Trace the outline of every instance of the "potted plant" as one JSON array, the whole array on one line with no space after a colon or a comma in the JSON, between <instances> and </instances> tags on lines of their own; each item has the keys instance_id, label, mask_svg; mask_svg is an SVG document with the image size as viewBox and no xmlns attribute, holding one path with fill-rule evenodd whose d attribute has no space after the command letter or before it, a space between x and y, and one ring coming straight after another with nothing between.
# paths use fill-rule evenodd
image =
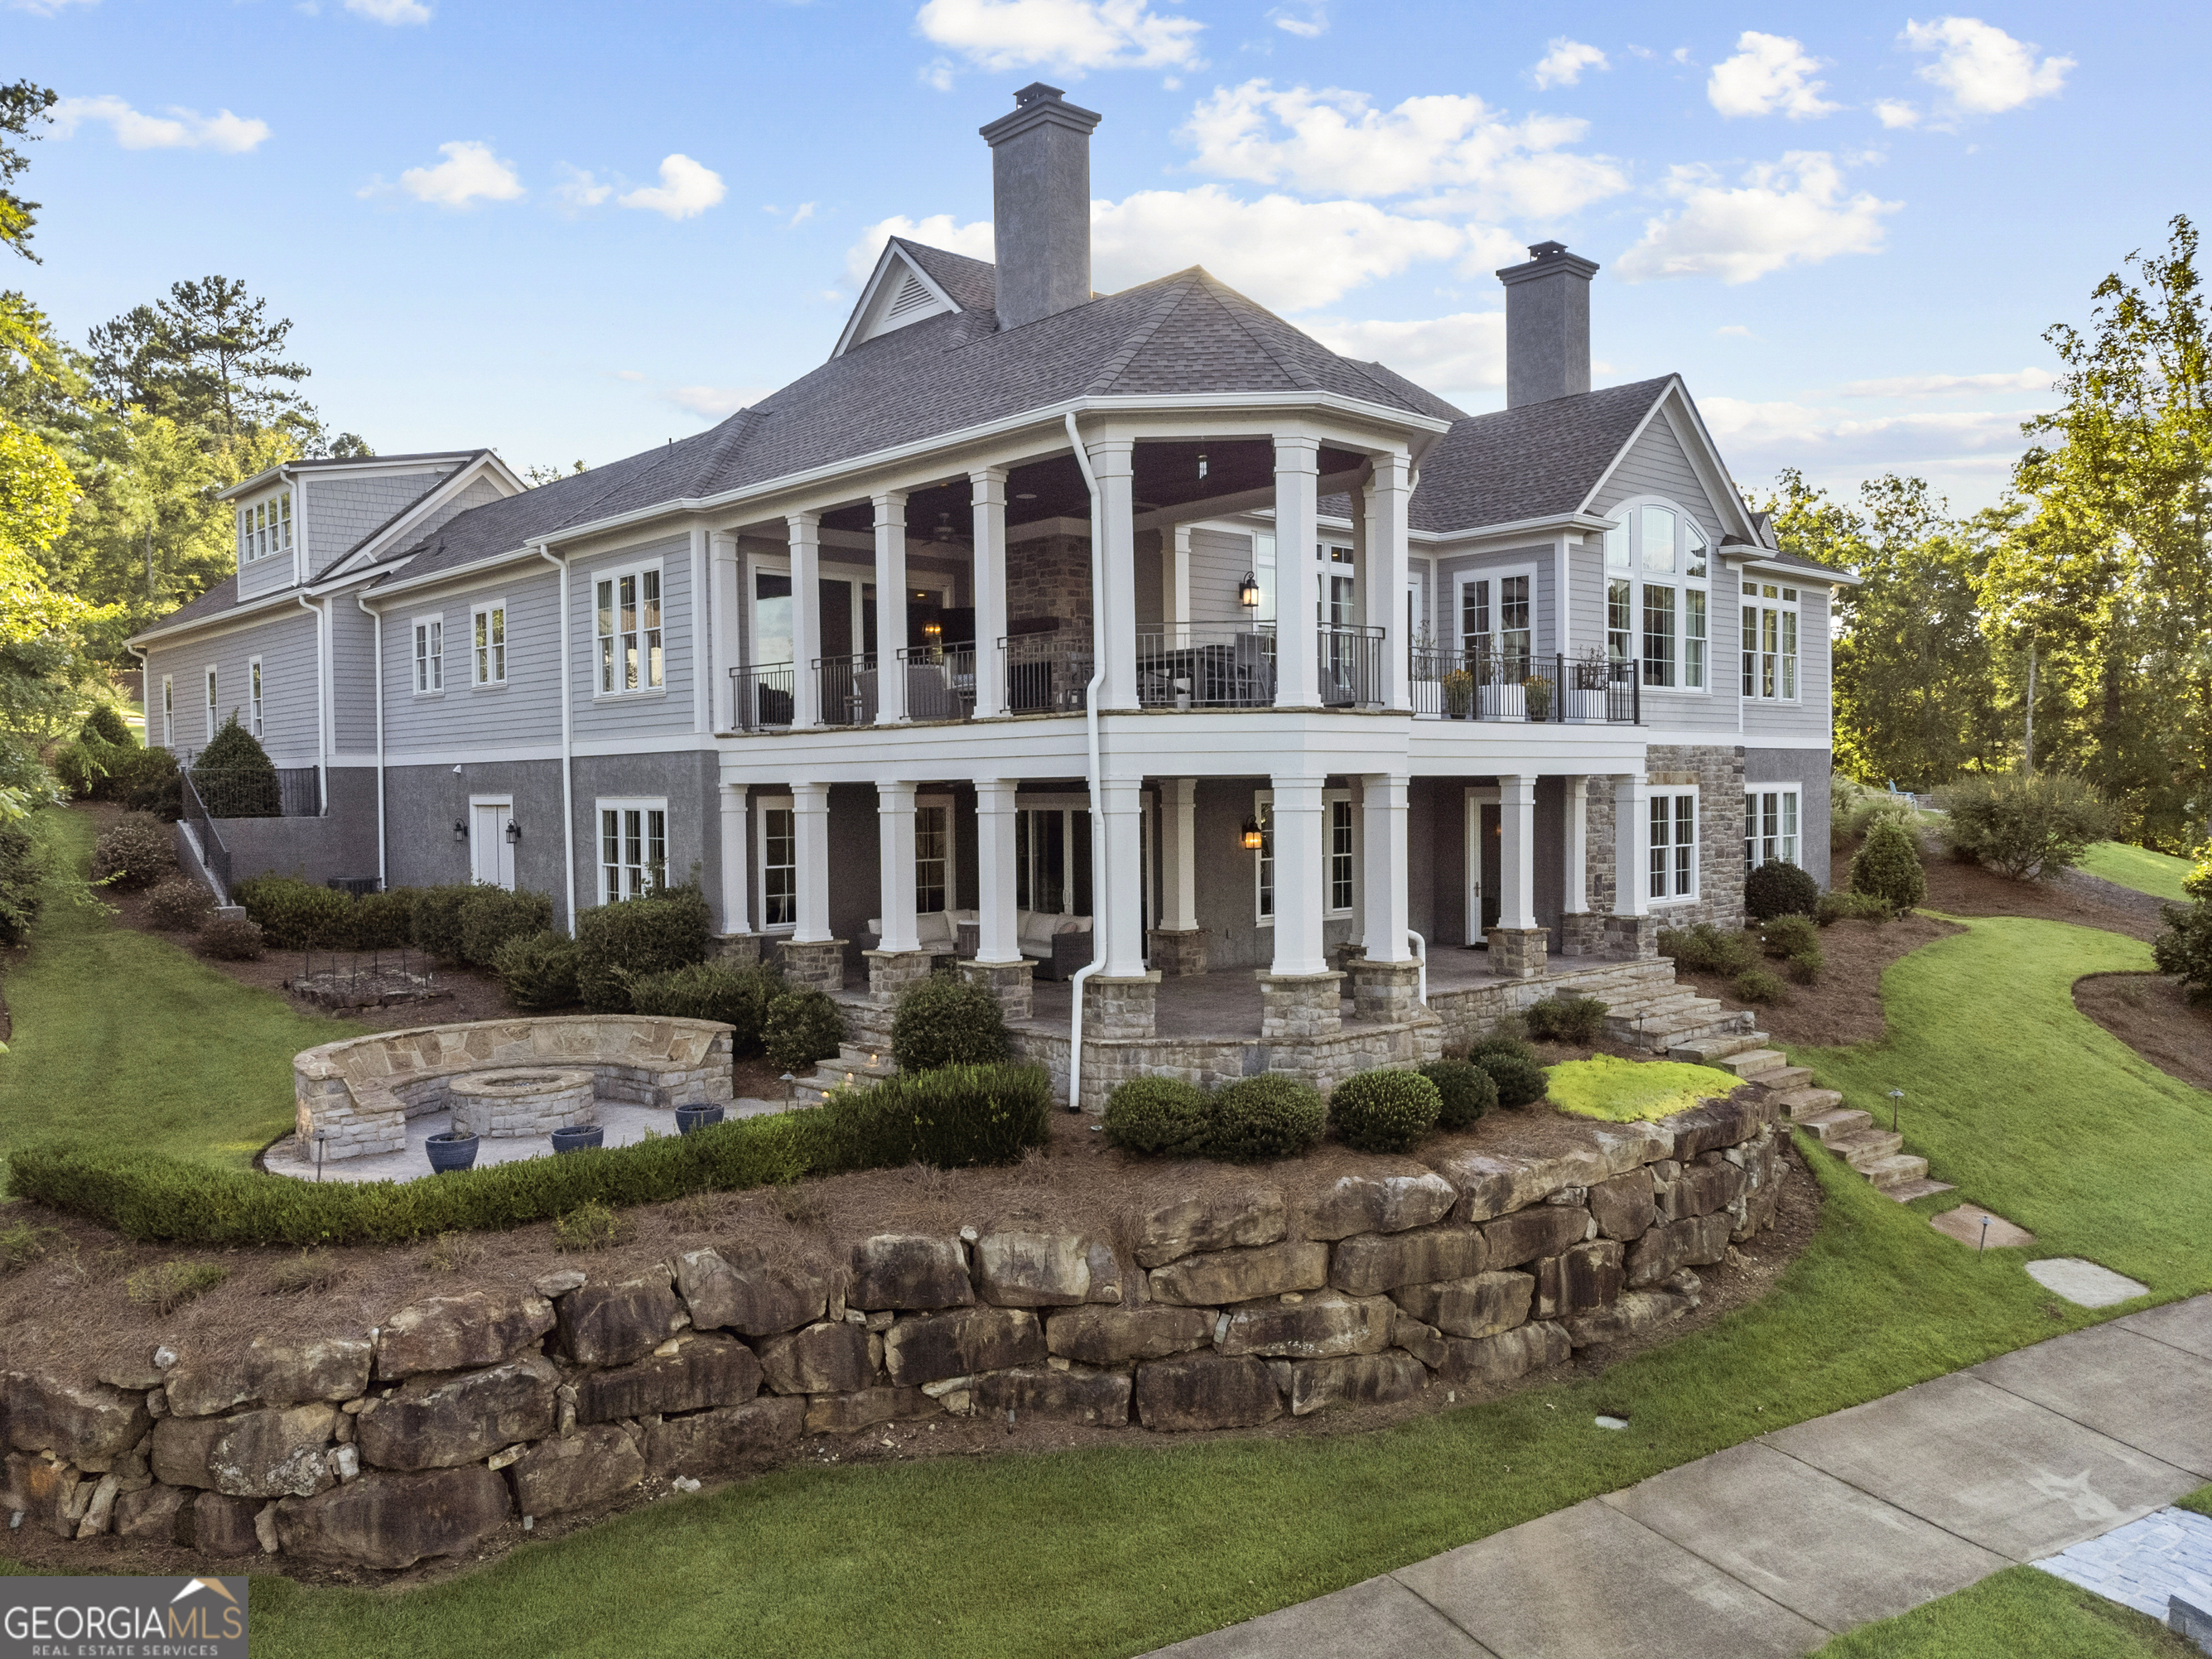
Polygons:
<instances>
[{"instance_id":1,"label":"potted plant","mask_svg":"<svg viewBox=\"0 0 2212 1659\"><path fill-rule=\"evenodd\" d=\"M1605 720L1607 688L1611 678L1611 667L1603 653L1595 647L1586 647L1574 663L1572 684L1565 714L1568 720L1601 722Z\"/></svg>"},{"instance_id":2,"label":"potted plant","mask_svg":"<svg viewBox=\"0 0 2212 1659\"><path fill-rule=\"evenodd\" d=\"M426 1152L434 1173L444 1173L472 1168L479 1146L479 1137L473 1132L460 1131L450 1126L446 1131L428 1136L425 1142Z\"/></svg>"},{"instance_id":3,"label":"potted plant","mask_svg":"<svg viewBox=\"0 0 2212 1659\"><path fill-rule=\"evenodd\" d=\"M556 1155L588 1148L600 1148L604 1143L604 1127L597 1124L575 1124L556 1128L551 1133L552 1149Z\"/></svg>"},{"instance_id":4,"label":"potted plant","mask_svg":"<svg viewBox=\"0 0 2212 1659\"><path fill-rule=\"evenodd\" d=\"M1533 723L1548 720L1551 715L1554 687L1550 680L1536 676L1531 676L1521 682L1520 688L1524 700L1527 719Z\"/></svg>"},{"instance_id":5,"label":"potted plant","mask_svg":"<svg viewBox=\"0 0 2212 1659\"><path fill-rule=\"evenodd\" d=\"M679 1133L687 1135L699 1128L722 1122L726 1109L719 1104L696 1103L677 1106L675 1113Z\"/></svg>"},{"instance_id":6,"label":"potted plant","mask_svg":"<svg viewBox=\"0 0 2212 1659\"><path fill-rule=\"evenodd\" d=\"M1474 710L1474 681L1472 674L1464 668L1447 672L1442 678L1443 711L1447 717L1454 719L1468 719Z\"/></svg>"}]
</instances>

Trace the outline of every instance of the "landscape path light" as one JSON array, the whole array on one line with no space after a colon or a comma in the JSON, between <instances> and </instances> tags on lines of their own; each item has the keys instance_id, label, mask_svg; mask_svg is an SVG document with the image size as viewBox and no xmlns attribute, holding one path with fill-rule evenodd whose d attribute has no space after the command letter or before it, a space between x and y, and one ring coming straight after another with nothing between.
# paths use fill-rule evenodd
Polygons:
<instances>
[{"instance_id":1,"label":"landscape path light","mask_svg":"<svg viewBox=\"0 0 2212 1659\"><path fill-rule=\"evenodd\" d=\"M1893 1088L1888 1093L1888 1097L1893 1102L1893 1132L1899 1131L1899 1116L1905 1091L1900 1088Z\"/></svg>"}]
</instances>

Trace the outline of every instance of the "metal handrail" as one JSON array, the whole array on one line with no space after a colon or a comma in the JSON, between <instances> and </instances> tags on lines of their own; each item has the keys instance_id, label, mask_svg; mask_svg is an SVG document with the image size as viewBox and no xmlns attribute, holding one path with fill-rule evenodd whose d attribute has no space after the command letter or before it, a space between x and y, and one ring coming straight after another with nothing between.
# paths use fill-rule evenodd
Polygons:
<instances>
[{"instance_id":1,"label":"metal handrail","mask_svg":"<svg viewBox=\"0 0 2212 1659\"><path fill-rule=\"evenodd\" d=\"M1382 666L1386 632L1381 626L1337 626L1319 627L1316 635L1317 670L1322 703L1326 707L1371 707L1382 702Z\"/></svg>"},{"instance_id":2,"label":"metal handrail","mask_svg":"<svg viewBox=\"0 0 2212 1659\"><path fill-rule=\"evenodd\" d=\"M896 653L903 677L908 719L915 720L961 720L972 717L976 698L976 652L973 643L901 647Z\"/></svg>"},{"instance_id":3,"label":"metal handrail","mask_svg":"<svg viewBox=\"0 0 2212 1659\"><path fill-rule=\"evenodd\" d=\"M789 726L793 723L795 675L795 665L789 661L775 664L733 666L728 671L732 680L732 715L728 731L754 731Z\"/></svg>"},{"instance_id":4,"label":"metal handrail","mask_svg":"<svg viewBox=\"0 0 2212 1659\"><path fill-rule=\"evenodd\" d=\"M1009 714L1082 711L1085 705L1085 690L1092 674L1093 654L1086 636L1080 647L1063 643L1058 631L1003 636L996 641L1005 679L1005 708Z\"/></svg>"},{"instance_id":5,"label":"metal handrail","mask_svg":"<svg viewBox=\"0 0 2212 1659\"><path fill-rule=\"evenodd\" d=\"M188 769L179 769L185 816L193 829L199 843L203 864L218 888L220 902L229 903L233 886L231 856Z\"/></svg>"},{"instance_id":6,"label":"metal handrail","mask_svg":"<svg viewBox=\"0 0 2212 1659\"><path fill-rule=\"evenodd\" d=\"M1409 653L1411 689L1416 715L1455 720L1589 724L1641 724L1640 684L1635 663L1570 659L1562 653L1542 654L1485 646L1472 652L1417 650Z\"/></svg>"},{"instance_id":7,"label":"metal handrail","mask_svg":"<svg viewBox=\"0 0 2212 1659\"><path fill-rule=\"evenodd\" d=\"M1139 706L1146 708L1267 708L1274 704L1277 684L1276 640L1272 623L1261 629L1202 627L1180 623L1139 630L1136 638L1136 683Z\"/></svg>"},{"instance_id":8,"label":"metal handrail","mask_svg":"<svg viewBox=\"0 0 2212 1659\"><path fill-rule=\"evenodd\" d=\"M858 726L872 724L878 711L877 653L863 653L818 658L812 664L817 679L820 723L826 726Z\"/></svg>"}]
</instances>

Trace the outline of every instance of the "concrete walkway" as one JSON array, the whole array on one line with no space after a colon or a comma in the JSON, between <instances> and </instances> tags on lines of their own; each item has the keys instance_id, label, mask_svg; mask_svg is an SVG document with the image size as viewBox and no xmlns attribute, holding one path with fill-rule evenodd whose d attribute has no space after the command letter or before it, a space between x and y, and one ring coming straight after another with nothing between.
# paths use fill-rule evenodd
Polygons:
<instances>
[{"instance_id":1,"label":"concrete walkway","mask_svg":"<svg viewBox=\"0 0 2212 1659\"><path fill-rule=\"evenodd\" d=\"M1179 1659L1620 1659L1663 1653L1732 1659L1807 1654L1842 1631L1899 1613L2016 1563L2036 1563L2154 1512L2212 1479L2212 1297L2207 1295L2047 1341L1853 1408L1797 1425L1337 1593L1161 1650Z\"/></svg>"}]
</instances>

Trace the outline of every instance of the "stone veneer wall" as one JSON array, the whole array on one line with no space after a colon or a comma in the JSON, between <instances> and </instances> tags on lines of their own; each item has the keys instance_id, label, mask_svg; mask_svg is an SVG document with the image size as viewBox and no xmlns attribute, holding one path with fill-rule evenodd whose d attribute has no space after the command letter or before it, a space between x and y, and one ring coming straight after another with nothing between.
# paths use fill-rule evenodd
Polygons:
<instances>
[{"instance_id":1,"label":"stone veneer wall","mask_svg":"<svg viewBox=\"0 0 2212 1659\"><path fill-rule=\"evenodd\" d=\"M1113 1237L1052 1231L874 1236L811 1264L748 1247L693 1249L623 1278L563 1270L522 1289L459 1291L393 1310L379 1326L304 1340L195 1339L188 1304L164 1345L92 1374L0 1369L6 1503L20 1523L70 1540L113 1534L225 1558L255 1553L379 1570L474 1551L513 1519L601 1510L646 1481L744 1474L787 1456L802 1436L851 1434L892 1420L981 1413L1167 1432L1239 1428L1346 1405L1449 1398L1456 1385L1497 1384L1669 1322L1699 1305L1698 1267L1772 1224L1779 1197L1781 1140L1769 1091L1747 1086L1656 1124L1572 1123L1565 1150L1538 1158L1447 1153L1421 1173L1350 1176L1295 1206L1264 1186L1128 1216Z\"/></svg>"},{"instance_id":2,"label":"stone veneer wall","mask_svg":"<svg viewBox=\"0 0 2212 1659\"><path fill-rule=\"evenodd\" d=\"M1654 906L1653 914L1664 927L1688 927L1705 921L1731 929L1742 924L1745 751L1741 745L1654 745L1646 751L1646 779L1656 787L1695 784L1698 788L1700 847L1699 899L1693 903ZM1614 802L1609 777L1595 777L1590 780L1587 816L1586 866L1589 908L1595 914L1611 913L1615 903Z\"/></svg>"}]
</instances>

